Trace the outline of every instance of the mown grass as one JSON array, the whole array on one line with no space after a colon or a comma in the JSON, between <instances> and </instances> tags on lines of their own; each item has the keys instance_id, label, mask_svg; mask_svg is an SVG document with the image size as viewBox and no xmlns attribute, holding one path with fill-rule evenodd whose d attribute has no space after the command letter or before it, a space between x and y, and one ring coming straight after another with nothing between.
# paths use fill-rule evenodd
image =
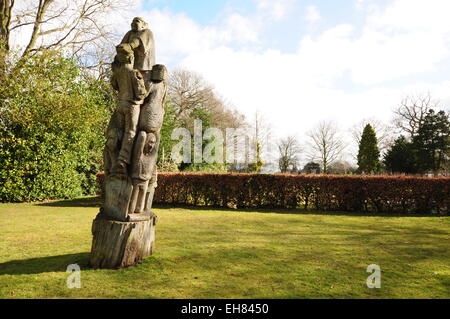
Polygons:
<instances>
[{"instance_id":1,"label":"mown grass","mask_svg":"<svg viewBox=\"0 0 450 319\"><path fill-rule=\"evenodd\" d=\"M39 204L0 204L0 298L450 298L450 219L446 217L361 216L349 214L298 213L286 211L245 211L173 208L160 208L155 210L159 217L156 254L137 266L122 270L93 270L87 267L91 242L91 223L98 211L98 202L94 197L80 200ZM371 264L379 264L382 270L382 289L368 289L366 285L367 266ZM76 262L81 266L82 289L68 289L66 267Z\"/></svg>"}]
</instances>

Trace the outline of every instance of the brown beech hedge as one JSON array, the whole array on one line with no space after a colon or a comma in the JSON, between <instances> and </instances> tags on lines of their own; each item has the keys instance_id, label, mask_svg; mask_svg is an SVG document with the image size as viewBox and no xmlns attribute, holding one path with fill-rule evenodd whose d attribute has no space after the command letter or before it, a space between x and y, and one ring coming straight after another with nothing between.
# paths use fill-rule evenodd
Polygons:
<instances>
[{"instance_id":1,"label":"brown beech hedge","mask_svg":"<svg viewBox=\"0 0 450 319\"><path fill-rule=\"evenodd\" d=\"M183 173L158 173L158 185L154 199L155 204L241 208L285 208L289 209L298 208L308 210L331 211L403 213L431 214L433 213L448 214L450 203L450 178L431 178L392 176L344 176L322 175L265 175L243 174ZM100 182L104 179L101 173L97 175Z\"/></svg>"}]
</instances>

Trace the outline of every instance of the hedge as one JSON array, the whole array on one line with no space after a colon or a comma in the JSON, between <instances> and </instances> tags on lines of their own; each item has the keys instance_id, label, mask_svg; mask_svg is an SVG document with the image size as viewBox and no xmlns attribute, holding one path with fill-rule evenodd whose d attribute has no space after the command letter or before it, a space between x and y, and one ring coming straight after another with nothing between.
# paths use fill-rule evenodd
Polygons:
<instances>
[{"instance_id":1,"label":"hedge","mask_svg":"<svg viewBox=\"0 0 450 319\"><path fill-rule=\"evenodd\" d=\"M322 175L273 175L192 173L158 173L158 187L155 193L154 203L158 204L242 208L272 208L293 209L298 208L306 210L358 212L410 213L425 214L437 213L442 214L448 214L450 203L450 178L431 178L392 176L344 176ZM101 183L103 174L99 174L98 178Z\"/></svg>"}]
</instances>

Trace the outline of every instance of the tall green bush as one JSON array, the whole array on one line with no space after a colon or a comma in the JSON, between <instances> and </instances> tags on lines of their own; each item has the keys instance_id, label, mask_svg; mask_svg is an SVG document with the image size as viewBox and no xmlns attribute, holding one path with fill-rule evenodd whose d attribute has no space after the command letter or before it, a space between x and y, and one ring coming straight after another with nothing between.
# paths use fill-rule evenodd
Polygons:
<instances>
[{"instance_id":1,"label":"tall green bush","mask_svg":"<svg viewBox=\"0 0 450 319\"><path fill-rule=\"evenodd\" d=\"M379 156L380 158L380 152L377 145L378 144L376 134L374 130L370 124L367 124L363 131L359 145L359 150L357 158L358 160L358 168L360 172L371 173L378 171L380 167Z\"/></svg>"},{"instance_id":2,"label":"tall green bush","mask_svg":"<svg viewBox=\"0 0 450 319\"><path fill-rule=\"evenodd\" d=\"M104 139L104 130L110 115L113 96L108 84L82 74L75 61L64 57L57 53L46 53L29 58L19 66L12 66L5 76L1 76L0 95L0 202L15 202L74 197L87 194L94 194L96 186L95 175L101 168Z\"/></svg>"},{"instance_id":3,"label":"tall green bush","mask_svg":"<svg viewBox=\"0 0 450 319\"><path fill-rule=\"evenodd\" d=\"M416 154L413 143L407 141L407 140L404 136L400 136L400 137L396 139L393 145L389 148L384 156L383 161L387 170L392 173L401 173L412 174L417 173Z\"/></svg>"}]
</instances>

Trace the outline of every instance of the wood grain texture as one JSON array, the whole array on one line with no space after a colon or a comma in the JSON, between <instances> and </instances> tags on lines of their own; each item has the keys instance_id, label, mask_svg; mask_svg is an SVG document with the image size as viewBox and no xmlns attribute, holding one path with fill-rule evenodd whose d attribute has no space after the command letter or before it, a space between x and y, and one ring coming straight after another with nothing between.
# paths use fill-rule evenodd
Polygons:
<instances>
[{"instance_id":1,"label":"wood grain texture","mask_svg":"<svg viewBox=\"0 0 450 319\"><path fill-rule=\"evenodd\" d=\"M128 222L121 222L108 219L103 214L99 214L93 223L92 228L93 240L90 261L91 267L95 269L119 269L131 266L137 264L143 259L152 255L154 250L156 216L152 216L146 220L142 221Z\"/></svg>"},{"instance_id":2,"label":"wood grain texture","mask_svg":"<svg viewBox=\"0 0 450 319\"><path fill-rule=\"evenodd\" d=\"M105 184L105 195L104 210L105 214L109 216L113 219L120 221L127 221L128 212L129 204L132 193L133 187L132 180L128 176L114 175L110 175L106 177Z\"/></svg>"}]
</instances>

